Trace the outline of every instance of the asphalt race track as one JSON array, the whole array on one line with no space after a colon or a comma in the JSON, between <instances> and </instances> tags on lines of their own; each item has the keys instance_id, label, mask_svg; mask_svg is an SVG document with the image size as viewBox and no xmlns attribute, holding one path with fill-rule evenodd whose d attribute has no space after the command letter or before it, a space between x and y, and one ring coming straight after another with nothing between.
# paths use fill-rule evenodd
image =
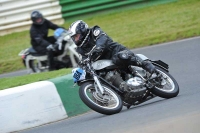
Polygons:
<instances>
[{"instance_id":1,"label":"asphalt race track","mask_svg":"<svg viewBox=\"0 0 200 133\"><path fill-rule=\"evenodd\" d=\"M15 77L20 76L28 74L27 70L25 68L24 70L20 70L20 71L13 72L2 74L1 73L0 78L2 78Z\"/></svg>"},{"instance_id":2,"label":"asphalt race track","mask_svg":"<svg viewBox=\"0 0 200 133\"><path fill-rule=\"evenodd\" d=\"M200 73L199 69L200 63L200 37L177 41L133 50L135 54L136 53L141 53L153 60L157 60L159 59L169 64L169 70L170 72L178 82L180 88L180 92L178 96L174 98L170 99L164 99L157 97L143 104L137 106L131 107L128 111L125 107L120 113L114 115L108 116L104 115L91 111L85 114L42 126L21 131L19 133L199 133L200 131Z\"/></svg>"}]
</instances>

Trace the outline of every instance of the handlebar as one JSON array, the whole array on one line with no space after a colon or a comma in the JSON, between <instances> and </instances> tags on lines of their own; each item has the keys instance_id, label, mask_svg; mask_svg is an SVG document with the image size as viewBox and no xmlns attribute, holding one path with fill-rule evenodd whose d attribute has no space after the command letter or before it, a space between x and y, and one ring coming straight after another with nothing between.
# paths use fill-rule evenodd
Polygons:
<instances>
[{"instance_id":1,"label":"handlebar","mask_svg":"<svg viewBox=\"0 0 200 133\"><path fill-rule=\"evenodd\" d=\"M79 62L81 63L78 64L83 65L84 65L91 62L91 57L93 52L96 47L96 44L91 50L90 52L86 53L87 56L89 56L85 59Z\"/></svg>"},{"instance_id":2,"label":"handlebar","mask_svg":"<svg viewBox=\"0 0 200 133\"><path fill-rule=\"evenodd\" d=\"M56 40L57 38L56 44L58 44L58 49L61 50L62 48L62 42L65 41L69 41L71 39L71 35L72 33L68 30L63 30L62 33L61 33L58 35L57 36ZM55 34L56 34L56 33L55 32Z\"/></svg>"}]
</instances>

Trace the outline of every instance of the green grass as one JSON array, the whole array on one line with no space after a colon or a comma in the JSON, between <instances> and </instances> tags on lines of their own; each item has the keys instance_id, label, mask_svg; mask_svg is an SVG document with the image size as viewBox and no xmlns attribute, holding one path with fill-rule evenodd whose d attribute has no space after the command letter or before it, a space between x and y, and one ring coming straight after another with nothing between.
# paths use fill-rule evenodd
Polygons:
<instances>
[{"instance_id":1,"label":"green grass","mask_svg":"<svg viewBox=\"0 0 200 133\"><path fill-rule=\"evenodd\" d=\"M176 40L192 37L200 35L200 0L179 0L179 1L166 4L149 7L137 9L130 9L122 11L118 11L107 14L94 15L93 17L83 18L79 17L79 19L82 19L89 24L89 26L99 25L113 40L118 42L130 48L141 47ZM23 69L24 67L20 60L20 57L18 57L18 53L23 49L30 47L29 31L25 31L20 33L15 33L1 37L0 38L0 73L3 73ZM67 28L74 20L67 20L63 26ZM38 81L37 77L44 77L43 80L49 77L45 77L42 73L35 76L34 81ZM27 75L29 76L18 77L18 80L28 79L28 77L33 75ZM0 79L0 81L5 80L5 79ZM58 71L58 75L61 73ZM52 34L52 31L49 33Z\"/></svg>"},{"instance_id":2,"label":"green grass","mask_svg":"<svg viewBox=\"0 0 200 133\"><path fill-rule=\"evenodd\" d=\"M5 78L0 79L0 90L17 86L25 85L26 84L35 82L40 81L46 80L58 77L71 73L71 69L72 71L71 67L70 69L63 69L56 71L48 72L38 73L27 75L15 77Z\"/></svg>"},{"instance_id":3,"label":"green grass","mask_svg":"<svg viewBox=\"0 0 200 133\"><path fill-rule=\"evenodd\" d=\"M199 15L200 9L200 0L179 0L178 2L174 2L167 4L160 5L139 9L132 9L113 13L107 14L96 15L93 17L88 18L84 18L84 21L88 23L91 26L98 24L104 31L116 41L130 48L134 48L139 47L156 44L169 41L185 38L196 36L200 35L200 19ZM23 69L24 67L21 62L18 53L23 49L30 47L29 31L25 31L20 33L15 33L3 36L0 37L0 73L3 73ZM63 26L67 28L75 20L71 20L66 22ZM83 19L80 16L79 19Z\"/></svg>"}]
</instances>

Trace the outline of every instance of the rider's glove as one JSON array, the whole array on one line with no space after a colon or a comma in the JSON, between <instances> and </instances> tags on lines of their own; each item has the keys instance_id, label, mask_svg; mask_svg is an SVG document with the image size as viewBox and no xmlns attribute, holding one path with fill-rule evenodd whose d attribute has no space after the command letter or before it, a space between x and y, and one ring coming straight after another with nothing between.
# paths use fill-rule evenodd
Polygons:
<instances>
[{"instance_id":1,"label":"rider's glove","mask_svg":"<svg viewBox=\"0 0 200 133\"><path fill-rule=\"evenodd\" d=\"M56 50L53 44L51 44L47 46L46 49L50 51L50 50L55 51L56 51Z\"/></svg>"},{"instance_id":2,"label":"rider's glove","mask_svg":"<svg viewBox=\"0 0 200 133\"><path fill-rule=\"evenodd\" d=\"M102 54L103 53L103 49L100 47L96 47L92 53L91 59L94 61L98 59Z\"/></svg>"}]
</instances>

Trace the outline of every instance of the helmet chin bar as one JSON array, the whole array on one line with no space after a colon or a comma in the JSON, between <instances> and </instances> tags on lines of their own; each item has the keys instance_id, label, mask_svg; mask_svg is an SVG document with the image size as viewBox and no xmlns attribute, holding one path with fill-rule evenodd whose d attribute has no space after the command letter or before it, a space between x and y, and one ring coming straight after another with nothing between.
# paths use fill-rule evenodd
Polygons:
<instances>
[{"instance_id":1,"label":"helmet chin bar","mask_svg":"<svg viewBox=\"0 0 200 133\"><path fill-rule=\"evenodd\" d=\"M38 22L34 21L33 23L36 25L42 25L44 23L45 19L43 18L42 17L42 21Z\"/></svg>"},{"instance_id":2,"label":"helmet chin bar","mask_svg":"<svg viewBox=\"0 0 200 133\"><path fill-rule=\"evenodd\" d=\"M85 42L87 39L90 33L90 30L89 30L86 36L82 42L79 46L77 44L77 47L82 47ZM81 39L80 38L80 40L81 40Z\"/></svg>"}]
</instances>

